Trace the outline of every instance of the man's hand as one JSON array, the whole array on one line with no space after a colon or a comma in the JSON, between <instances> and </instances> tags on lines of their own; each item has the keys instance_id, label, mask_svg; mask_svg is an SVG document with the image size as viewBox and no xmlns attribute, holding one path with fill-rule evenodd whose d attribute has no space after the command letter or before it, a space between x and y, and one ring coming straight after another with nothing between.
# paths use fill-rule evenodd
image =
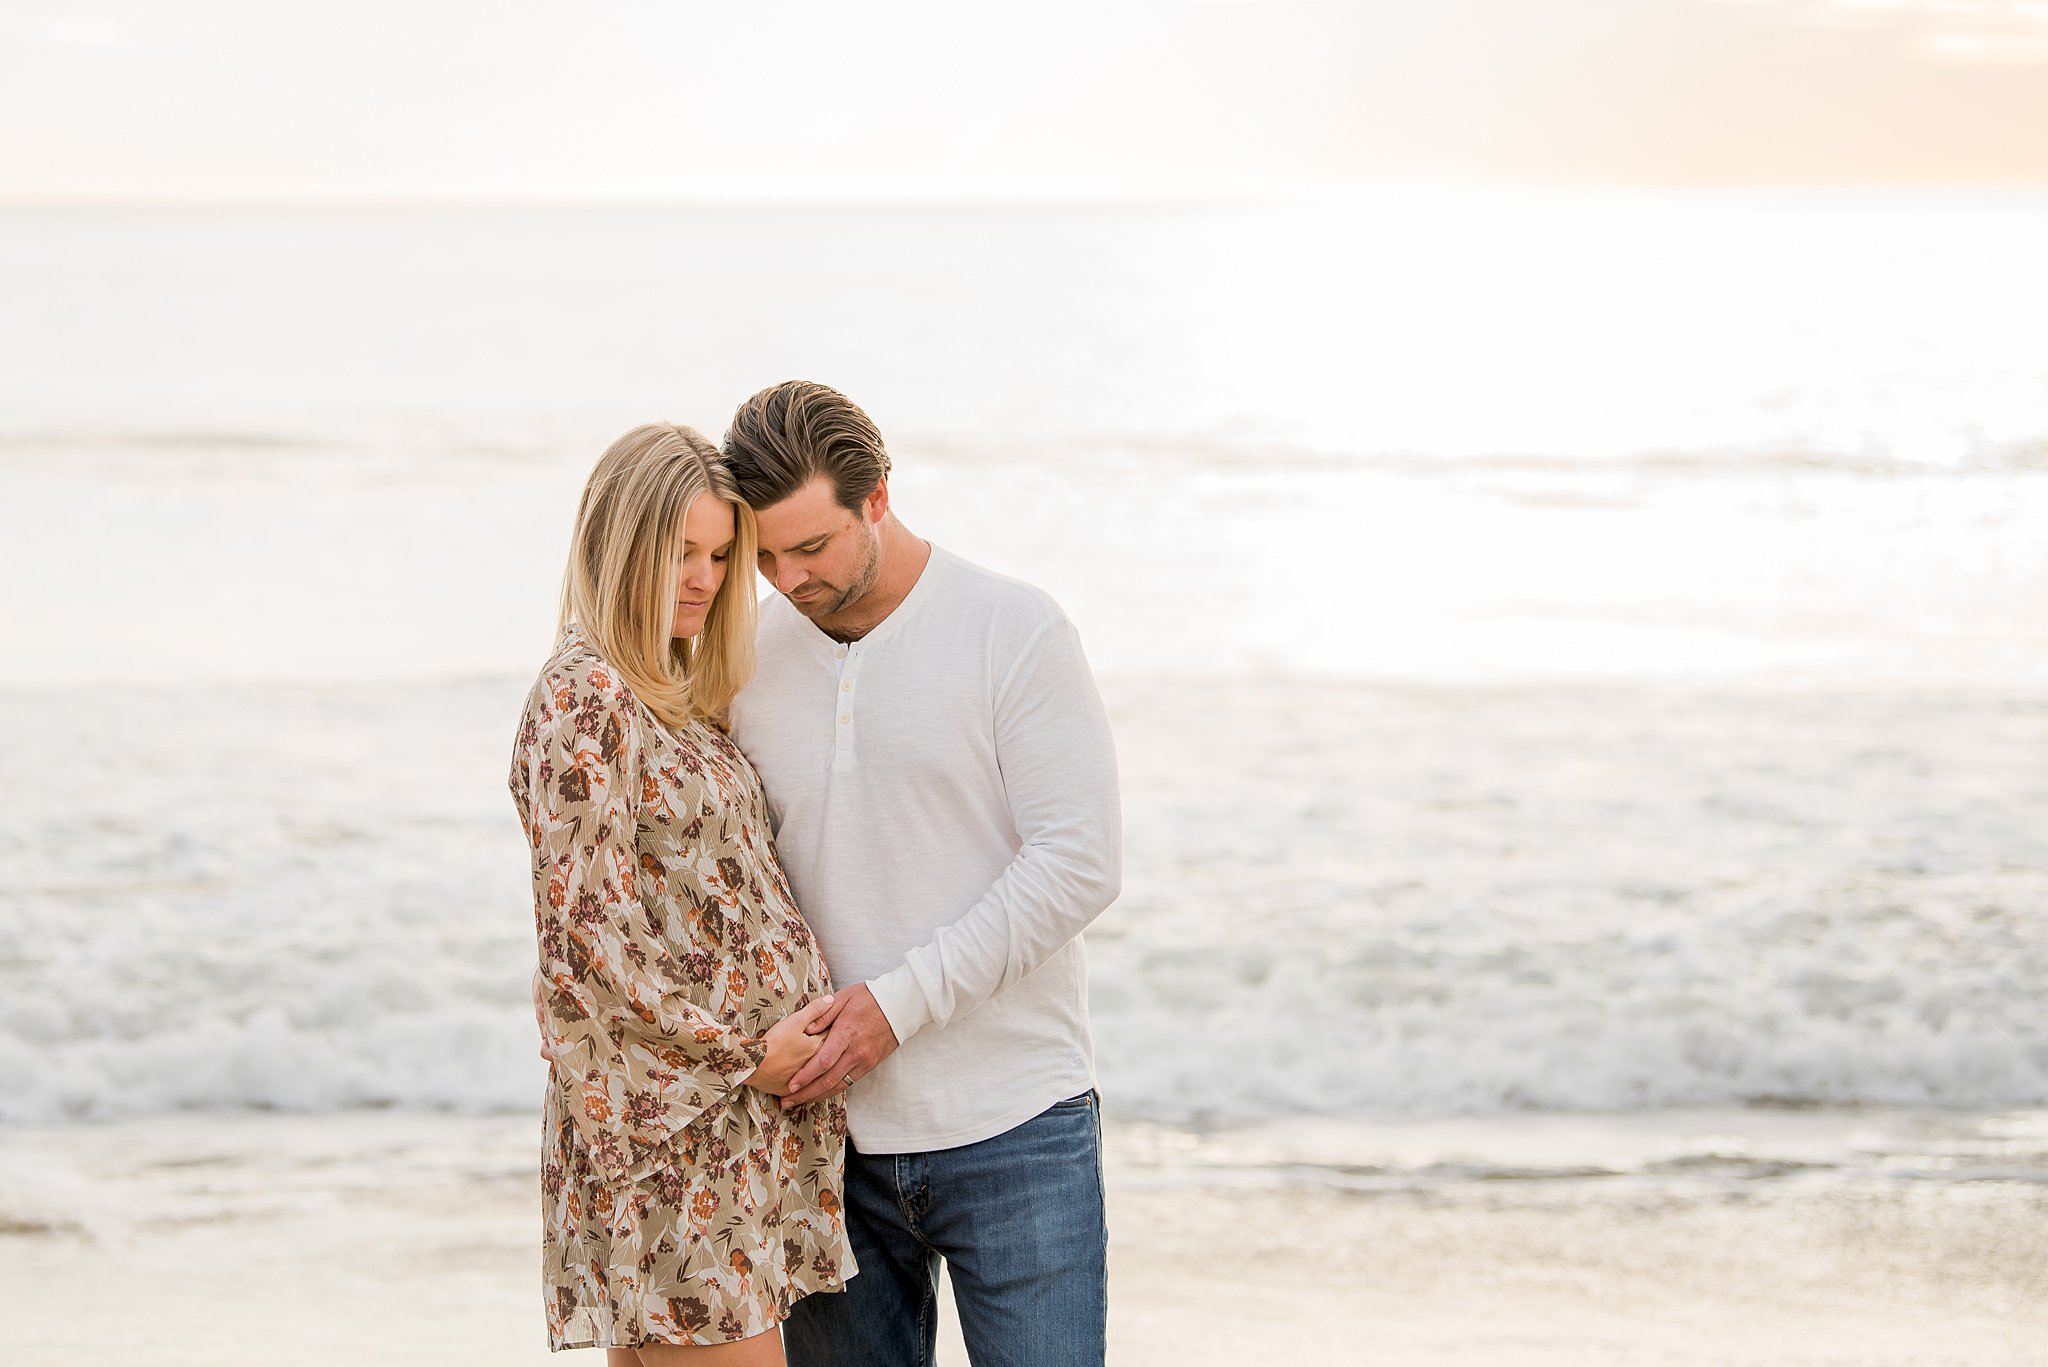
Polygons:
<instances>
[{"instance_id":1,"label":"man's hand","mask_svg":"<svg viewBox=\"0 0 2048 1367\"><path fill-rule=\"evenodd\" d=\"M789 1091L780 1100L785 1108L801 1105L842 1091L865 1075L898 1047L896 1036L865 982L837 993L831 1009L812 1023L811 1030L829 1029L822 1045L807 1065L791 1079Z\"/></svg>"}]
</instances>

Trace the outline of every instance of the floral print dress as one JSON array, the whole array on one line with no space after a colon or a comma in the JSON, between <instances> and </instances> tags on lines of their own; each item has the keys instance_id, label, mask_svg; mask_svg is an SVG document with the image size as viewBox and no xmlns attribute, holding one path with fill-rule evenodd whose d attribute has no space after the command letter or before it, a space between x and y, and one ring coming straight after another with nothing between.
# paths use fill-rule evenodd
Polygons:
<instances>
[{"instance_id":1,"label":"floral print dress","mask_svg":"<svg viewBox=\"0 0 2048 1367\"><path fill-rule=\"evenodd\" d=\"M845 1106L838 1096L784 1112L775 1097L737 1081L763 1061L769 1027L830 989L821 953L796 907L772 848L764 798L754 767L720 731L695 722L675 734L659 724L572 625L527 697L510 782L532 855L543 1025L553 1057L546 1103L542 1178L545 1306L551 1348L724 1343L776 1326L802 1295L840 1289L854 1270L842 1212Z\"/></svg>"}]
</instances>

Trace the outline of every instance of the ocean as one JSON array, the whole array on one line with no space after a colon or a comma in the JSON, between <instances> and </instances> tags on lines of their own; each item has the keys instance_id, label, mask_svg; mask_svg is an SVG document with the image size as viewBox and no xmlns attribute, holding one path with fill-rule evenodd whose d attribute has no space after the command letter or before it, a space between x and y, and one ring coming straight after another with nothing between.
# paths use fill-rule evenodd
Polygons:
<instances>
[{"instance_id":1,"label":"ocean","mask_svg":"<svg viewBox=\"0 0 2048 1367\"><path fill-rule=\"evenodd\" d=\"M81 1125L171 1112L534 1111L542 1082L527 995L532 917L505 776L517 703L548 647L567 532L580 479L613 435L654 418L720 431L739 399L790 376L832 382L866 405L892 442L897 506L913 531L1054 592L1080 626L1117 724L1129 830L1125 897L1089 933L1094 1021L1109 1115L1144 1134L1210 1135L1332 1123L1494 1123L1708 1107L1791 1113L1934 1107L1945 1139L1900 1139L1923 1173L1989 1166L2048 1182L2048 665L2048 197L1417 192L1282 204L4 210L0 220L0 704L13 714L0 792L0 1125ZM1877 1162L1846 1138L1829 1162Z\"/></svg>"}]
</instances>

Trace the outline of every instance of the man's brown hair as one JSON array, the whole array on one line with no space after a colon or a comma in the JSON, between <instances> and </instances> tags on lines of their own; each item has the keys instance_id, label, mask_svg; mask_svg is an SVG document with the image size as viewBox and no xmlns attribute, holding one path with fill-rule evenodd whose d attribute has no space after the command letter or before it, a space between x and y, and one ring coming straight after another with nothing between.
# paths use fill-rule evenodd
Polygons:
<instances>
[{"instance_id":1,"label":"man's brown hair","mask_svg":"<svg viewBox=\"0 0 2048 1367\"><path fill-rule=\"evenodd\" d=\"M762 390L740 405L723 440L723 452L743 498L754 508L764 508L782 501L822 474L831 480L838 504L854 512L890 472L890 459L877 428L862 410L838 390L813 382L792 380Z\"/></svg>"}]
</instances>

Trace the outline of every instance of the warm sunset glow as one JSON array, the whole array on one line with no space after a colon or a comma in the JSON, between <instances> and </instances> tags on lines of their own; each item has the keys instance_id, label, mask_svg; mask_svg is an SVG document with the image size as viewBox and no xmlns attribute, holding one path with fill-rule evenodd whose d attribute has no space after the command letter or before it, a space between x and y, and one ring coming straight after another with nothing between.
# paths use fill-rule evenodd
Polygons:
<instances>
[{"instance_id":1,"label":"warm sunset glow","mask_svg":"<svg viewBox=\"0 0 2048 1367\"><path fill-rule=\"evenodd\" d=\"M768 10L631 2L548 16L444 0L320 9L102 1L20 6L0 21L0 120L35 133L0 145L0 198L27 200L796 197L1237 194L1415 180L1665 184L2041 183L2048 178L2048 8L2021 0L1444 0L1429 3L1167 3L986 8L795 6Z\"/></svg>"}]
</instances>

